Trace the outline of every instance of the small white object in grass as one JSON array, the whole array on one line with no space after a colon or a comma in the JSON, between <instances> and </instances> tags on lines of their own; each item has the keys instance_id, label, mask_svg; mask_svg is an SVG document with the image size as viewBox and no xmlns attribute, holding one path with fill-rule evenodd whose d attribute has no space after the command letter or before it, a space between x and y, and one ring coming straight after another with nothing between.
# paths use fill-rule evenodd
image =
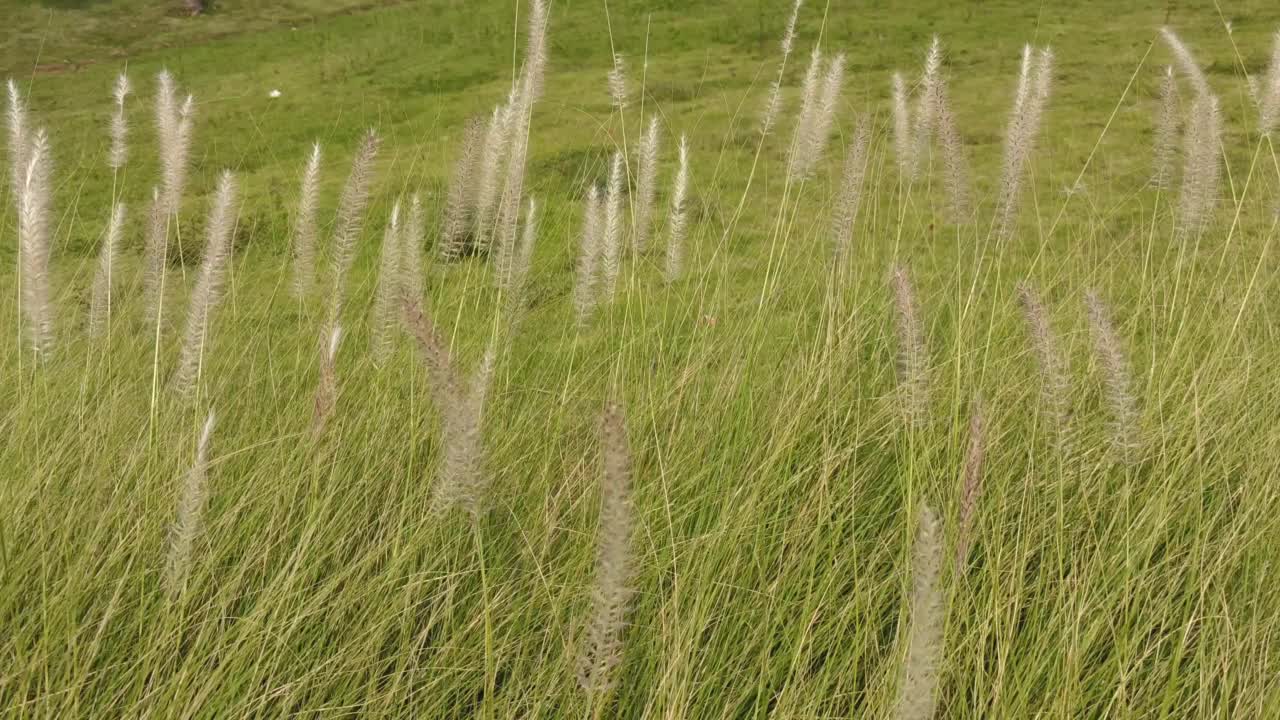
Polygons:
<instances>
[{"instance_id":1,"label":"small white object in grass","mask_svg":"<svg viewBox=\"0 0 1280 720\"><path fill-rule=\"evenodd\" d=\"M271 98L279 98L282 94L280 90L276 89L272 89L267 95Z\"/></svg>"}]
</instances>

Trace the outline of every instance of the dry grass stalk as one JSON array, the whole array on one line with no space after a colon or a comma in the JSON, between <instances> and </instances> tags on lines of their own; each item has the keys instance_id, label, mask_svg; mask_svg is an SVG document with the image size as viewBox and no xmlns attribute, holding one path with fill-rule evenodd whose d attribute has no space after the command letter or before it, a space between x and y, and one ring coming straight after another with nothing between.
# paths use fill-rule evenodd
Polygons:
<instances>
[{"instance_id":1,"label":"dry grass stalk","mask_svg":"<svg viewBox=\"0 0 1280 720\"><path fill-rule=\"evenodd\" d=\"M317 215L322 152L320 142L314 142L302 175L296 216L294 220L293 239L294 280L293 289L295 297L301 299L310 295L314 288L315 280L316 247L318 230Z\"/></svg>"},{"instance_id":2,"label":"dry grass stalk","mask_svg":"<svg viewBox=\"0 0 1280 720\"><path fill-rule=\"evenodd\" d=\"M673 187L668 225L668 240L664 276L667 283L673 282L680 277L683 271L686 238L688 221L687 200L689 181L688 145L686 136L682 134L678 148L678 167Z\"/></svg>"},{"instance_id":3,"label":"dry grass stalk","mask_svg":"<svg viewBox=\"0 0 1280 720\"><path fill-rule=\"evenodd\" d=\"M110 221L99 250L97 267L92 286L88 329L89 337L97 339L109 334L111 325L113 292L115 281L115 271L118 261L118 251L122 236L126 209L124 203L116 202L113 206Z\"/></svg>"},{"instance_id":4,"label":"dry grass stalk","mask_svg":"<svg viewBox=\"0 0 1280 720\"><path fill-rule=\"evenodd\" d=\"M176 596L183 590L189 577L195 541L202 531L204 513L208 494L207 479L211 438L215 425L215 414L211 408L203 425L197 445L194 463L184 478L178 500L176 521L171 530L164 579L166 589L171 596Z\"/></svg>"},{"instance_id":5,"label":"dry grass stalk","mask_svg":"<svg viewBox=\"0 0 1280 720\"><path fill-rule=\"evenodd\" d=\"M1109 433L1112 448L1124 463L1131 464L1136 461L1140 447L1137 404L1132 389L1132 371L1107 309L1099 294L1092 289L1085 293L1085 301L1095 357L1102 371L1104 383L1104 397L1110 414Z\"/></svg>"},{"instance_id":6,"label":"dry grass stalk","mask_svg":"<svg viewBox=\"0 0 1280 720\"><path fill-rule=\"evenodd\" d=\"M593 696L607 693L617 680L613 675L622 658L627 609L633 591L631 587L632 564L630 546L632 520L631 479L631 460L623 410L618 403L609 403L601 418L602 467L601 510L597 535L597 549L591 611L579 660L578 681L581 687Z\"/></svg>"},{"instance_id":7,"label":"dry grass stalk","mask_svg":"<svg viewBox=\"0 0 1280 720\"><path fill-rule=\"evenodd\" d=\"M936 713L937 701L938 665L943 655L943 632L944 610L940 581L941 561L941 542L939 522L935 514L928 505L921 504L919 512L912 567L913 573L909 638L906 655L899 679L898 692L892 717L896 720L932 720Z\"/></svg>"},{"instance_id":8,"label":"dry grass stalk","mask_svg":"<svg viewBox=\"0 0 1280 720\"><path fill-rule=\"evenodd\" d=\"M203 261L191 297L178 367L174 377L174 387L179 395L188 396L194 389L200 374L206 352L207 338L216 309L222 298L226 274L232 248L232 236L236 218L237 183L231 171L224 171L220 176L213 204L209 213Z\"/></svg>"}]
</instances>

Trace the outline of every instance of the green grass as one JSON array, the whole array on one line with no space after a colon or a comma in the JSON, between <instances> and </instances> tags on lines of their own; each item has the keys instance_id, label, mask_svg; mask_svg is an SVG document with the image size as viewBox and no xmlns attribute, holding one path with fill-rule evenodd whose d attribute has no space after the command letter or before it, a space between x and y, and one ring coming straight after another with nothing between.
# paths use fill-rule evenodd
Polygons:
<instances>
[{"instance_id":1,"label":"green grass","mask_svg":"<svg viewBox=\"0 0 1280 720\"><path fill-rule=\"evenodd\" d=\"M391 365L375 370L366 352L377 243L391 203L403 192L424 190L433 229L464 121L506 97L518 18L509 3L224 2L207 18L167 16L150 2L0 3L0 16L16 19L0 47L1 65L28 89L34 118L50 127L55 151L58 356L34 365L19 325L13 201L6 181L0 217L0 348L0 710L6 717L575 717L591 712L572 675L589 596L599 495L596 417L614 386L626 402L634 456L636 593L609 717L886 717L906 642L914 508L927 501L944 517L948 608L940 715L953 718L1280 717L1280 590L1274 580L1280 525L1276 252L1278 163L1270 143L1257 137L1242 71L1262 72L1280 16L1267 2L1141 7L908 3L881 10L806 6L787 79L789 105L747 188L764 94L774 73L788 2L610 2L559 1L552 10L550 75L533 121L527 190L545 202L525 324L499 362L485 427L492 495L475 532L463 517L427 518L438 453L438 417L420 360L403 340ZM138 264L143 212L156 173L148 99L161 66L199 99L194 175L182 222L183 241L196 247L217 172L234 168L244 196L230 288L215 325L198 399L182 404L167 391L193 266L177 274L157 367L141 315ZM668 287L649 258L624 269L625 292L579 331L568 294L586 183L602 182L622 129L604 87L612 43L637 75L648 52L643 113L661 113L665 140L660 199L669 188L676 135L690 134L694 205L688 276ZM326 147L323 210L329 217L356 142L369 125L386 137L371 211L345 317L337 414L321 438L308 432L325 298L301 304L289 297L288 220L307 147L317 137ZM1155 91L1168 52L1154 43L1160 24L1174 25L1207 68L1228 120L1226 195L1210 231L1197 241L1175 242L1172 197L1148 188ZM938 179L902 191L886 133L890 71L916 72L931 32L940 33L981 208L973 226L948 225ZM1001 245L988 233L1004 123L1023 42L1053 45L1059 71L1016 237ZM109 342L91 344L83 334L94 253L112 198L104 137L112 77L127 65L136 85L131 163L118 185L131 208L123 298ZM821 29L824 45L851 58L839 132L815 181L784 191L785 145L807 51ZM1107 453L1100 373L1091 355L1081 296L1092 286L1108 301L1135 370L1144 441L1140 462L1125 468ZM1069 359L1077 454L1062 460L1037 409L1038 376L1013 289L1023 279L1041 288ZM908 433L895 406L894 348L887 268L907 262L919 287L930 355L931 423ZM164 550L180 484L208 405L218 410L206 521L187 592L172 602L163 591ZM473 260L428 269L430 307L466 367L479 360L498 304L486 264ZM874 114L873 167L848 275L832 282L827 224L846 136L859 113ZM968 573L951 568L969 406L980 393L988 406L987 476ZM629 147L643 128L638 100L625 119ZM742 220L725 232L746 191Z\"/></svg>"}]
</instances>

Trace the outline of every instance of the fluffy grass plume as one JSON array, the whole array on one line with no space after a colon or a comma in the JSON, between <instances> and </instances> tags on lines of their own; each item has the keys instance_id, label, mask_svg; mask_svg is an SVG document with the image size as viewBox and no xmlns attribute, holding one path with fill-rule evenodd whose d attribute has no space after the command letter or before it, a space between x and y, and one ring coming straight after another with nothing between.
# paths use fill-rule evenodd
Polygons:
<instances>
[{"instance_id":1,"label":"fluffy grass plume","mask_svg":"<svg viewBox=\"0 0 1280 720\"><path fill-rule=\"evenodd\" d=\"M166 68L157 75L157 91L155 103L155 121L162 166L162 193L166 218L175 222L179 213L187 179L194 118L194 98L189 94L179 103L176 81Z\"/></svg>"},{"instance_id":2,"label":"fluffy grass plume","mask_svg":"<svg viewBox=\"0 0 1280 720\"><path fill-rule=\"evenodd\" d=\"M1161 35L1174 57L1175 61L1183 75L1192 85L1197 96L1206 96L1212 94L1207 78L1205 74L1189 49L1171 28L1163 26L1160 30Z\"/></svg>"},{"instance_id":3,"label":"fluffy grass plume","mask_svg":"<svg viewBox=\"0 0 1280 720\"><path fill-rule=\"evenodd\" d=\"M8 153L10 162L11 182L15 195L15 207L21 208L20 192L25 183L25 176L27 169L25 158L28 146L28 113L17 84L11 77L7 82L8 105L6 114L8 133Z\"/></svg>"},{"instance_id":4,"label":"fluffy grass plume","mask_svg":"<svg viewBox=\"0 0 1280 720\"><path fill-rule=\"evenodd\" d=\"M400 236L400 280L401 292L408 297L421 298L425 289L423 283L425 269L423 263L423 245L425 241L425 224L424 211L419 193L411 194L408 214L404 229Z\"/></svg>"},{"instance_id":5,"label":"fluffy grass plume","mask_svg":"<svg viewBox=\"0 0 1280 720\"><path fill-rule=\"evenodd\" d=\"M185 475L179 491L176 520L170 531L169 545L164 575L165 588L172 597L178 595L185 586L190 572L195 541L201 533L208 493L207 482L210 444L216 421L215 413L211 408L202 427L197 445L195 459L190 469Z\"/></svg>"},{"instance_id":6,"label":"fluffy grass plume","mask_svg":"<svg viewBox=\"0 0 1280 720\"><path fill-rule=\"evenodd\" d=\"M818 67L811 66L812 78L806 74L802 107L795 131L788 166L788 175L794 181L810 178L826 149L843 85L846 58L840 53L826 64L826 71L821 80L817 77L821 70L822 62L816 48L814 54Z\"/></svg>"},{"instance_id":7,"label":"fluffy grass plume","mask_svg":"<svg viewBox=\"0 0 1280 720\"><path fill-rule=\"evenodd\" d=\"M635 227L632 236L632 248L637 255L646 252L653 225L654 204L656 193L657 171L660 138L657 115L651 115L649 121L637 147L638 165L635 206Z\"/></svg>"},{"instance_id":8,"label":"fluffy grass plume","mask_svg":"<svg viewBox=\"0 0 1280 720\"><path fill-rule=\"evenodd\" d=\"M906 82L901 72L893 72L892 79L893 145L900 177L905 181L915 180L918 166L917 147L913 132L913 125Z\"/></svg>"},{"instance_id":9,"label":"fluffy grass plume","mask_svg":"<svg viewBox=\"0 0 1280 720\"><path fill-rule=\"evenodd\" d=\"M315 142L312 147L302 173L299 196L293 230L293 289L295 296L300 299L309 296L315 286L316 247L318 230L317 213L319 198L319 186L322 156L322 149L319 142Z\"/></svg>"},{"instance_id":10,"label":"fluffy grass plume","mask_svg":"<svg viewBox=\"0 0 1280 720\"><path fill-rule=\"evenodd\" d=\"M1165 190L1170 188L1174 172L1180 119L1178 87L1172 66L1166 66L1159 90L1159 111L1156 118L1154 155L1152 185L1158 189Z\"/></svg>"},{"instance_id":11,"label":"fluffy grass plume","mask_svg":"<svg viewBox=\"0 0 1280 720\"><path fill-rule=\"evenodd\" d=\"M90 338L100 338L109 333L112 317L113 290L115 285L120 243L122 239L126 208L123 202L116 202L113 206L111 216L98 253L98 259L92 286L88 328Z\"/></svg>"},{"instance_id":12,"label":"fluffy grass plume","mask_svg":"<svg viewBox=\"0 0 1280 720\"><path fill-rule=\"evenodd\" d=\"M1110 417L1108 428L1111 446L1122 462L1129 464L1135 462L1140 448L1137 402L1132 389L1133 373L1106 306L1101 297L1095 290L1088 290L1085 294L1085 302L1094 354L1102 373L1104 384L1104 398Z\"/></svg>"},{"instance_id":13,"label":"fluffy grass plume","mask_svg":"<svg viewBox=\"0 0 1280 720\"><path fill-rule=\"evenodd\" d=\"M1209 226L1219 199L1221 183L1221 159L1220 150L1223 133L1223 123L1218 97L1211 95L1200 95L1193 100L1184 140L1184 158L1183 181L1178 203L1178 232L1185 237L1200 235Z\"/></svg>"},{"instance_id":14,"label":"fluffy grass plume","mask_svg":"<svg viewBox=\"0 0 1280 720\"><path fill-rule=\"evenodd\" d=\"M963 142L950 103L945 83L939 81L936 104L936 123L942 152L944 169L944 184L948 201L948 208L952 221L959 224L965 222L972 208L971 185L968 161L965 154Z\"/></svg>"},{"instance_id":15,"label":"fluffy grass plume","mask_svg":"<svg viewBox=\"0 0 1280 720\"><path fill-rule=\"evenodd\" d=\"M928 149L936 130L942 92L942 82L941 69L943 58L941 43L939 36L935 34L926 53L920 80L914 117L913 135L916 148L914 154L916 161L922 164L926 162Z\"/></svg>"},{"instance_id":16,"label":"fluffy grass plume","mask_svg":"<svg viewBox=\"0 0 1280 720\"><path fill-rule=\"evenodd\" d=\"M178 367L174 380L175 390L181 395L187 395L194 390L206 355L207 339L217 307L221 300L231 252L232 234L236 219L237 185L235 176L228 170L221 174L206 226L206 237L203 260L191 297Z\"/></svg>"},{"instance_id":17,"label":"fluffy grass plume","mask_svg":"<svg viewBox=\"0 0 1280 720\"><path fill-rule=\"evenodd\" d=\"M15 196L19 202L18 219L18 240L22 312L27 325L32 351L42 359L49 357L54 349L54 316L50 272L51 236L52 231L51 216L52 191L51 186L51 149L46 132L41 128L32 133L29 144L22 155L25 166Z\"/></svg>"},{"instance_id":18,"label":"fluffy grass plume","mask_svg":"<svg viewBox=\"0 0 1280 720\"><path fill-rule=\"evenodd\" d=\"M345 296L347 276L355 259L356 243L361 234L374 173L373 165L376 159L380 143L379 137L371 128L365 134L353 160L351 170L340 197L334 226L332 242L333 259L332 282L330 289L329 326L337 326Z\"/></svg>"},{"instance_id":19,"label":"fluffy grass plume","mask_svg":"<svg viewBox=\"0 0 1280 720\"><path fill-rule=\"evenodd\" d=\"M120 72L113 87L112 97L114 108L109 127L110 145L108 164L113 170L118 171L125 166L128 156L128 148L127 139L129 128L126 115L126 100L131 91L131 86L128 76Z\"/></svg>"},{"instance_id":20,"label":"fluffy grass plume","mask_svg":"<svg viewBox=\"0 0 1280 720\"><path fill-rule=\"evenodd\" d=\"M477 252L488 252L495 229L494 223L499 199L499 184L502 179L503 162L512 138L517 108L514 87L507 102L495 108L491 116L482 145L478 177L475 188L476 195L475 204L475 248Z\"/></svg>"},{"instance_id":21,"label":"fluffy grass plume","mask_svg":"<svg viewBox=\"0 0 1280 720\"><path fill-rule=\"evenodd\" d=\"M629 90L626 75L626 65L624 57L618 53L614 53L612 66L607 76L607 84L613 108L620 112L627 107L629 99Z\"/></svg>"},{"instance_id":22,"label":"fluffy grass plume","mask_svg":"<svg viewBox=\"0 0 1280 720\"><path fill-rule=\"evenodd\" d=\"M614 152L605 198L603 244L601 263L602 283L606 300L611 302L616 294L623 246L623 159L620 152Z\"/></svg>"},{"instance_id":23,"label":"fluffy grass plume","mask_svg":"<svg viewBox=\"0 0 1280 720\"><path fill-rule=\"evenodd\" d=\"M404 298L401 305L407 327L421 353L433 397L440 408L447 408L460 396L462 391L448 346L431 317L424 311L420 299Z\"/></svg>"},{"instance_id":24,"label":"fluffy grass plume","mask_svg":"<svg viewBox=\"0 0 1280 720\"><path fill-rule=\"evenodd\" d=\"M396 325L395 318L401 296L401 252L400 201L395 202L383 235L376 291L370 319L372 356L376 365L383 366L391 355Z\"/></svg>"},{"instance_id":25,"label":"fluffy grass plume","mask_svg":"<svg viewBox=\"0 0 1280 720\"><path fill-rule=\"evenodd\" d=\"M486 131L484 120L473 116L466 124L458 157L454 165L447 192L440 235L439 255L442 260L450 262L462 256L472 238L475 219L476 184L482 154L481 147Z\"/></svg>"},{"instance_id":26,"label":"fluffy grass plume","mask_svg":"<svg viewBox=\"0 0 1280 720\"><path fill-rule=\"evenodd\" d=\"M923 324L915 291L906 268L901 265L893 265L890 274L890 283L893 295L896 334L898 343L897 356L899 406L906 422L912 429L921 427L927 422L928 388L927 352Z\"/></svg>"},{"instance_id":27,"label":"fluffy grass plume","mask_svg":"<svg viewBox=\"0 0 1280 720\"><path fill-rule=\"evenodd\" d=\"M913 583L910 607L910 625L906 656L900 673L897 698L892 716L895 720L934 720L937 704L938 666L943 654L943 638L944 608L940 585L941 557L941 533L937 516L927 504L920 504L912 565Z\"/></svg>"},{"instance_id":28,"label":"fluffy grass plume","mask_svg":"<svg viewBox=\"0 0 1280 720\"><path fill-rule=\"evenodd\" d=\"M1264 135L1272 133L1280 121L1280 31L1276 31L1273 40L1272 53L1268 69L1259 92L1259 132Z\"/></svg>"},{"instance_id":29,"label":"fluffy grass plume","mask_svg":"<svg viewBox=\"0 0 1280 720\"><path fill-rule=\"evenodd\" d=\"M1014 101L1006 131L1003 166L997 203L997 237L1007 239L1013 235L1022 187L1030 162L1044 109L1050 92L1053 54L1046 48L1037 52L1029 45L1025 45Z\"/></svg>"},{"instance_id":30,"label":"fluffy grass plume","mask_svg":"<svg viewBox=\"0 0 1280 720\"><path fill-rule=\"evenodd\" d=\"M580 326L585 323L595 305L599 282L600 266L603 236L603 218L598 186L592 183L585 198L573 297L576 320Z\"/></svg>"},{"instance_id":31,"label":"fluffy grass plume","mask_svg":"<svg viewBox=\"0 0 1280 720\"><path fill-rule=\"evenodd\" d=\"M795 30L803 0L794 0L780 44L781 56L779 64L778 77L771 84L764 110L762 114L760 130L762 138L768 136L775 122L781 107L781 79L785 72L787 62L794 48Z\"/></svg>"},{"instance_id":32,"label":"fluffy grass plume","mask_svg":"<svg viewBox=\"0 0 1280 720\"><path fill-rule=\"evenodd\" d=\"M160 186L154 186L152 190L151 200L146 224L143 257L143 297L144 319L149 329L158 333L162 326L164 306L165 280L168 234L164 200Z\"/></svg>"},{"instance_id":33,"label":"fluffy grass plume","mask_svg":"<svg viewBox=\"0 0 1280 720\"><path fill-rule=\"evenodd\" d=\"M983 490L983 468L986 451L986 427L983 400L979 397L974 400L970 417L968 446L962 473L959 516L959 525L956 543L956 575L963 574L967 567L969 554L972 544L978 506Z\"/></svg>"},{"instance_id":34,"label":"fluffy grass plume","mask_svg":"<svg viewBox=\"0 0 1280 720\"><path fill-rule=\"evenodd\" d=\"M1028 283L1020 283L1016 291L1039 368L1040 382L1040 397L1039 404L1053 434L1055 445L1060 454L1064 456L1069 455L1070 427L1070 385L1065 356L1062 351L1059 339L1052 327L1048 314L1036 290Z\"/></svg>"},{"instance_id":35,"label":"fluffy grass plume","mask_svg":"<svg viewBox=\"0 0 1280 720\"><path fill-rule=\"evenodd\" d=\"M669 218L667 228L667 248L664 271L665 280L669 283L679 278L683 270L688 219L687 200L689 181L689 162L687 137L682 133L678 147L678 166L673 185Z\"/></svg>"},{"instance_id":36,"label":"fluffy grass plume","mask_svg":"<svg viewBox=\"0 0 1280 720\"><path fill-rule=\"evenodd\" d=\"M323 432L335 410L338 396L338 384L336 370L336 357L342 335L342 327L334 326L323 335L320 349L319 378L313 409L312 432L317 435Z\"/></svg>"},{"instance_id":37,"label":"fluffy grass plume","mask_svg":"<svg viewBox=\"0 0 1280 720\"><path fill-rule=\"evenodd\" d=\"M816 46L811 51L810 60L801 84L801 104L793 131L788 155L787 175L793 182L801 178L799 170L808 128L812 123L818 101L820 77L823 64L821 49Z\"/></svg>"},{"instance_id":38,"label":"fluffy grass plume","mask_svg":"<svg viewBox=\"0 0 1280 720\"><path fill-rule=\"evenodd\" d=\"M840 187L832 210L831 233L836 265L843 268L851 254L854 231L860 209L869 159L870 131L870 121L865 117L859 120L846 154Z\"/></svg>"},{"instance_id":39,"label":"fluffy grass plume","mask_svg":"<svg viewBox=\"0 0 1280 720\"><path fill-rule=\"evenodd\" d=\"M538 234L538 205L535 197L529 197L524 224L519 244L513 254L512 267L505 300L508 327L513 329L519 325L527 302L528 280Z\"/></svg>"},{"instance_id":40,"label":"fluffy grass plume","mask_svg":"<svg viewBox=\"0 0 1280 720\"><path fill-rule=\"evenodd\" d=\"M578 669L578 683L595 699L609 691L616 681L614 673L623 656L623 636L628 605L633 591L631 585L632 564L630 546L632 520L631 479L631 461L624 412L620 404L611 402L604 411L600 422L602 463L601 508L597 531L596 559L590 616L587 620Z\"/></svg>"}]
</instances>

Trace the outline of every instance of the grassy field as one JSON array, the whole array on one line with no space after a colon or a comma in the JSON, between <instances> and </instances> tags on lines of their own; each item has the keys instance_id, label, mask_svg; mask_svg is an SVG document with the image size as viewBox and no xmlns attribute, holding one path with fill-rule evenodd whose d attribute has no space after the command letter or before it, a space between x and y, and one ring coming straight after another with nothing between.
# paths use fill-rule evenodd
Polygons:
<instances>
[{"instance_id":1,"label":"grassy field","mask_svg":"<svg viewBox=\"0 0 1280 720\"><path fill-rule=\"evenodd\" d=\"M1280 10L1267 3L898 3L890 9L810 2L802 9L777 131L760 143L759 122L791 4L780 0L553 2L546 92L533 114L526 189L543 207L522 325L499 354L482 427L489 490L481 516L428 514L441 454L440 408L416 348L401 336L389 364L371 362L368 329L383 228L395 199L420 190L432 244L465 121L505 100L523 50L525 2L223 2L201 18L168 12L175 3L0 0L0 72L17 80L53 145L56 355L34 359L21 320L14 192L5 173L0 236L0 717L568 717L757 718L893 717L909 640L917 509L928 503L942 518L944 636L938 673L939 718L1280 718L1280 464L1277 234L1280 162L1258 123L1246 78L1266 72ZM660 252L627 261L618 298L579 326L571 301L583 196L655 113L663 130L658 207L666 208L678 135L688 134L693 169L689 259L681 280L663 283ZM322 238L361 135L373 126L384 141L344 317L337 410L322 435L310 432L327 290L301 303L290 295L290 224L309 145L323 143ZM1173 228L1179 194L1150 187L1157 88L1171 57L1157 30L1167 23L1190 44L1222 103L1224 183L1209 230L1189 239ZM591 600L601 493L599 412L611 395L626 407L634 506L632 597L614 692L590 697L574 678ZM149 102L162 67L198 99L191 183L179 224L184 250L158 348L143 319L140 259L148 200L159 172ZM900 181L890 135L890 73L917 77L931 34L938 33L978 206L967 224L950 222L938 166L910 187ZM215 179L228 167L242 188L228 291L210 333L197 396L181 400L168 389ZM991 232L1006 121L1024 42L1053 46L1056 78L1013 238ZM429 264L426 304L465 369L478 364L502 312L486 260ZM785 157L809 49L818 42L848 55L848 73L831 144L813 180L788 185ZM1095 358L1083 298L1093 288L1107 304L1133 375L1141 445L1129 463L1111 452L1104 366ZM915 428L902 422L890 265L906 265L918 291L929 384L928 421ZM208 409L216 408L206 510L185 589L166 594L163 575L180 489ZM1069 372L1070 448L1056 446L1016 288L1023 281L1043 296ZM873 122L870 168L850 263L834 272L829 225L845 148L859 117ZM84 333L95 258L114 192L130 205L115 325L104 341ZM979 397L985 410L985 463L968 566L955 567L970 416ZM130 165L116 178L106 164L111 82L124 69L134 79ZM619 117L605 84L613 51L626 56L636 97Z\"/></svg>"}]
</instances>

